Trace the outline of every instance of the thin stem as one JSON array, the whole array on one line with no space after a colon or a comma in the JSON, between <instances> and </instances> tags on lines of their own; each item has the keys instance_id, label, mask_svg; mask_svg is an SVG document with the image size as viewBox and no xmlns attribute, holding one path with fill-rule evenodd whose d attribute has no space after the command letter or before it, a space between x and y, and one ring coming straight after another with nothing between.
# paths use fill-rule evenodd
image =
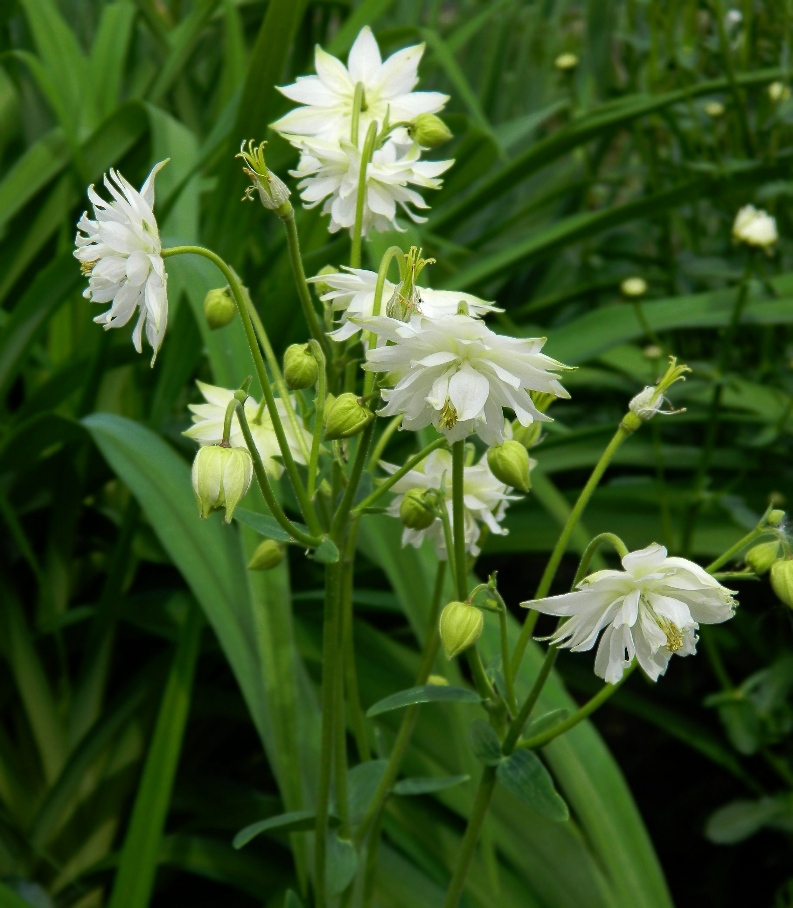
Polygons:
<instances>
[{"instance_id":1,"label":"thin stem","mask_svg":"<svg viewBox=\"0 0 793 908\"><path fill-rule=\"evenodd\" d=\"M348 536L343 571L342 630L342 641L347 697L352 729L360 762L370 761L371 756L364 715L360 701L355 654L353 630L353 610L352 595L356 546L360 520L354 520Z\"/></svg>"},{"instance_id":2,"label":"thin stem","mask_svg":"<svg viewBox=\"0 0 793 908\"><path fill-rule=\"evenodd\" d=\"M318 477L319 465L319 454L321 443L326 395L326 360L320 344L313 338L309 343L309 347L319 366L318 374L317 389L315 397L315 422L313 431L312 444L308 464L307 494L312 501L315 494Z\"/></svg>"},{"instance_id":3,"label":"thin stem","mask_svg":"<svg viewBox=\"0 0 793 908\"><path fill-rule=\"evenodd\" d=\"M558 653L558 647L551 645L547 651L537 677L518 714L512 722L502 745L502 749L506 756L512 753L527 721L537 702L544 686L554 666Z\"/></svg>"},{"instance_id":4,"label":"thin stem","mask_svg":"<svg viewBox=\"0 0 793 908\"><path fill-rule=\"evenodd\" d=\"M419 452L407 460L405 464L388 477L369 495L354 508L353 516L360 515L366 508L370 507L402 478L424 460L433 451L446 445L446 438L439 438L432 442Z\"/></svg>"},{"instance_id":5,"label":"thin stem","mask_svg":"<svg viewBox=\"0 0 793 908\"><path fill-rule=\"evenodd\" d=\"M627 547L623 541L613 533L606 532L598 535L591 540L584 552L581 559L572 584L574 590L581 581L585 577L592 559L600 546L606 543L612 545L622 559L629 553Z\"/></svg>"},{"instance_id":6,"label":"thin stem","mask_svg":"<svg viewBox=\"0 0 793 908\"><path fill-rule=\"evenodd\" d=\"M517 709L517 704L512 673L509 646L507 611L502 601L501 605L498 610L500 634L502 669L504 679L505 693L509 710L514 713Z\"/></svg>"},{"instance_id":7,"label":"thin stem","mask_svg":"<svg viewBox=\"0 0 793 908\"><path fill-rule=\"evenodd\" d=\"M456 561L451 523L448 510L447 502L443 501L440 505L437 512L438 517L441 521L443 529L444 540L447 556L447 560L452 578L456 578Z\"/></svg>"},{"instance_id":8,"label":"thin stem","mask_svg":"<svg viewBox=\"0 0 793 908\"><path fill-rule=\"evenodd\" d=\"M464 478L465 458L465 440L461 439L453 444L452 449L453 462L452 467L453 525L454 544L457 594L460 601L465 601L468 595L467 562L465 539Z\"/></svg>"},{"instance_id":9,"label":"thin stem","mask_svg":"<svg viewBox=\"0 0 793 908\"><path fill-rule=\"evenodd\" d=\"M371 161L377 136L377 124L374 120L369 126L363 148L361 152L361 157L356 202L356 211L353 231L350 264L352 268L361 268L361 254L363 219L367 185L367 176L368 166Z\"/></svg>"},{"instance_id":10,"label":"thin stem","mask_svg":"<svg viewBox=\"0 0 793 908\"><path fill-rule=\"evenodd\" d=\"M364 101L364 87L362 82L357 82L355 86L351 119L351 136L350 138L351 144L357 148L359 137L359 127L360 115Z\"/></svg>"},{"instance_id":11,"label":"thin stem","mask_svg":"<svg viewBox=\"0 0 793 908\"><path fill-rule=\"evenodd\" d=\"M401 424L403 418L401 414L391 419L372 449L369 462L369 470L373 469L379 462L382 457L389 442Z\"/></svg>"},{"instance_id":12,"label":"thin stem","mask_svg":"<svg viewBox=\"0 0 793 908\"><path fill-rule=\"evenodd\" d=\"M389 268L394 257L403 255L402 250L397 246L392 246L387 249L381 260L375 287L372 316L376 317L381 314L383 294ZM374 386L375 372L367 372L364 383L364 396L371 394ZM373 332L368 332L368 339L369 349L374 349L377 344L377 335Z\"/></svg>"},{"instance_id":13,"label":"thin stem","mask_svg":"<svg viewBox=\"0 0 793 908\"><path fill-rule=\"evenodd\" d=\"M364 429L359 439L358 447L353 465L342 500L334 517L331 526L331 535L335 538L347 519L350 513L367 458L369 447L374 429L375 423L373 419Z\"/></svg>"},{"instance_id":14,"label":"thin stem","mask_svg":"<svg viewBox=\"0 0 793 908\"><path fill-rule=\"evenodd\" d=\"M239 401L236 398L232 397L227 406L224 417L223 432L221 441L221 445L225 446L229 446L230 442L231 424L233 415Z\"/></svg>"},{"instance_id":15,"label":"thin stem","mask_svg":"<svg viewBox=\"0 0 793 908\"><path fill-rule=\"evenodd\" d=\"M725 24L725 18L722 0L714 0L714 9L721 55L729 86L734 99L742 134L745 143L747 155L751 158L755 155L754 145L743 95L738 85L735 74L729 42Z\"/></svg>"},{"instance_id":16,"label":"thin stem","mask_svg":"<svg viewBox=\"0 0 793 908\"><path fill-rule=\"evenodd\" d=\"M324 353L328 356L330 351L328 340L320 325L314 306L307 282L300 249L299 240L294 214L294 209L290 207L288 214L282 218L285 228L291 266L304 317L311 335L322 347Z\"/></svg>"},{"instance_id":17,"label":"thin stem","mask_svg":"<svg viewBox=\"0 0 793 908\"><path fill-rule=\"evenodd\" d=\"M709 565L705 569L708 573L712 574L735 557L748 545L756 539L764 535L780 535L771 528L762 526L758 526L743 537Z\"/></svg>"}]
</instances>

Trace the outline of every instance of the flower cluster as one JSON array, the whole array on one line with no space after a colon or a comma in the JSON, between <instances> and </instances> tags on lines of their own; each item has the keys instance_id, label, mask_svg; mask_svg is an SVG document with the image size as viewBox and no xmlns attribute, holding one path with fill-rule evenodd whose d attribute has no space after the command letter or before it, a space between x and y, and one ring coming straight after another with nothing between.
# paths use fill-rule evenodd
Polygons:
<instances>
[{"instance_id":1,"label":"flower cluster","mask_svg":"<svg viewBox=\"0 0 793 908\"><path fill-rule=\"evenodd\" d=\"M315 53L316 75L299 77L295 83L279 88L283 95L300 105L273 124L274 128L301 152L299 165L291 174L298 178L302 201L309 209L321 204L323 213L330 215L330 231L353 230L365 141L370 125L374 122L377 136L370 161L366 163L362 219L363 233L395 227L398 207L416 222L425 220L413 211L427 207L420 193L411 187L440 188L440 175L450 167L453 161L420 161L422 150L416 130L410 130L417 118L440 111L449 97L436 92L416 92L417 70L425 46L418 45L403 49L383 61L375 38L368 25L361 30L349 53L347 66L317 45Z\"/></svg>"}]
</instances>

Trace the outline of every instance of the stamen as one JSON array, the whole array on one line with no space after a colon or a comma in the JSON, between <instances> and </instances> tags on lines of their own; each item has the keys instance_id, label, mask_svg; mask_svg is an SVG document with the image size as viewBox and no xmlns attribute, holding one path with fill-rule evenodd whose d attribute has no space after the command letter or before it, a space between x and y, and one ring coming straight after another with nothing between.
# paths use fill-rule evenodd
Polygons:
<instances>
[{"instance_id":1,"label":"stamen","mask_svg":"<svg viewBox=\"0 0 793 908\"><path fill-rule=\"evenodd\" d=\"M455 407L451 402L448 396L441 411L440 423L443 428L450 429L456 425L457 419L457 411Z\"/></svg>"},{"instance_id":2,"label":"stamen","mask_svg":"<svg viewBox=\"0 0 793 908\"><path fill-rule=\"evenodd\" d=\"M81 262L80 265L81 271L84 276L90 276L98 260L87 262Z\"/></svg>"},{"instance_id":3,"label":"stamen","mask_svg":"<svg viewBox=\"0 0 793 908\"><path fill-rule=\"evenodd\" d=\"M666 636L666 646L669 651L674 653L680 650L683 646L684 636L683 632L672 622L667 619L659 618L657 623Z\"/></svg>"}]
</instances>

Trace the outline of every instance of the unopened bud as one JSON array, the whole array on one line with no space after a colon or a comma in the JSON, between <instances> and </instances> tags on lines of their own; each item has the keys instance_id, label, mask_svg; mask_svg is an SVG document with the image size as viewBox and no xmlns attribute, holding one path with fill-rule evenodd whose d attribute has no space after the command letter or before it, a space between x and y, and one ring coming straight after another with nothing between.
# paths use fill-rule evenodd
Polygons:
<instances>
[{"instance_id":1,"label":"unopened bud","mask_svg":"<svg viewBox=\"0 0 793 908\"><path fill-rule=\"evenodd\" d=\"M524 426L516 419L512 424L512 438L528 449L534 446L539 442L542 432L542 424L537 421L532 422L529 426Z\"/></svg>"},{"instance_id":2,"label":"unopened bud","mask_svg":"<svg viewBox=\"0 0 793 908\"><path fill-rule=\"evenodd\" d=\"M440 639L446 656L450 660L476 643L482 633L484 621L482 612L477 608L467 603L454 601L447 604L441 614L439 624Z\"/></svg>"},{"instance_id":3,"label":"unopened bud","mask_svg":"<svg viewBox=\"0 0 793 908\"><path fill-rule=\"evenodd\" d=\"M205 298L203 309L208 326L213 330L223 328L233 320L237 312L237 308L230 291L228 287L209 290Z\"/></svg>"},{"instance_id":4,"label":"unopened bud","mask_svg":"<svg viewBox=\"0 0 793 908\"><path fill-rule=\"evenodd\" d=\"M361 432L370 421L374 420L374 413L363 405L354 393L346 392L337 397L329 407L326 401L325 414L325 440L334 440L351 437Z\"/></svg>"},{"instance_id":5,"label":"unopened bud","mask_svg":"<svg viewBox=\"0 0 793 908\"><path fill-rule=\"evenodd\" d=\"M745 561L755 574L762 576L770 570L774 563L780 560L781 554L781 546L778 540L758 544L748 551L745 557Z\"/></svg>"},{"instance_id":6,"label":"unopened bud","mask_svg":"<svg viewBox=\"0 0 793 908\"><path fill-rule=\"evenodd\" d=\"M526 447L515 439L508 439L500 445L489 448L487 455L487 463L494 476L506 485L527 492L531 489L530 462Z\"/></svg>"},{"instance_id":7,"label":"unopened bud","mask_svg":"<svg viewBox=\"0 0 793 908\"><path fill-rule=\"evenodd\" d=\"M252 480L253 466L250 454L246 448L217 445L207 445L200 448L194 460L192 471L192 482L201 517L206 519L213 510L225 508L225 522L230 523L234 509L248 490Z\"/></svg>"},{"instance_id":8,"label":"unopened bud","mask_svg":"<svg viewBox=\"0 0 793 908\"><path fill-rule=\"evenodd\" d=\"M449 684L448 680L443 676L435 674L431 674L427 679L427 684L431 686L448 686Z\"/></svg>"},{"instance_id":9,"label":"unopened bud","mask_svg":"<svg viewBox=\"0 0 793 908\"><path fill-rule=\"evenodd\" d=\"M436 148L451 140L454 136L446 124L436 115L429 113L421 113L413 120L408 130L411 137L421 146L425 148Z\"/></svg>"},{"instance_id":10,"label":"unopened bud","mask_svg":"<svg viewBox=\"0 0 793 908\"><path fill-rule=\"evenodd\" d=\"M321 268L316 277L310 280L314 287L315 291L320 298L333 290L333 289L329 284L316 279L325 275L335 275L339 274L339 269L331 265L327 265Z\"/></svg>"},{"instance_id":11,"label":"unopened bud","mask_svg":"<svg viewBox=\"0 0 793 908\"><path fill-rule=\"evenodd\" d=\"M770 84L767 89L769 98L775 103L789 99L791 95L790 88L783 83L778 81L777 81Z\"/></svg>"},{"instance_id":12,"label":"unopened bud","mask_svg":"<svg viewBox=\"0 0 793 908\"><path fill-rule=\"evenodd\" d=\"M284 355L284 377L287 387L291 390L300 390L308 388L314 385L318 378L319 370L317 361L311 352L307 344L293 344L288 347Z\"/></svg>"},{"instance_id":13,"label":"unopened bud","mask_svg":"<svg viewBox=\"0 0 793 908\"><path fill-rule=\"evenodd\" d=\"M283 560L284 555L282 547L278 543L271 539L266 539L256 548L248 564L248 569L258 571L269 571L279 566Z\"/></svg>"},{"instance_id":14,"label":"unopened bud","mask_svg":"<svg viewBox=\"0 0 793 908\"><path fill-rule=\"evenodd\" d=\"M563 72L567 72L571 71L577 67L579 62L578 57L572 53L564 53L556 57L554 64L556 69Z\"/></svg>"},{"instance_id":15,"label":"unopened bud","mask_svg":"<svg viewBox=\"0 0 793 908\"><path fill-rule=\"evenodd\" d=\"M424 489L417 488L408 491L404 496L399 508L400 519L405 527L415 530L424 530L431 526L436 519L436 515Z\"/></svg>"},{"instance_id":16,"label":"unopened bud","mask_svg":"<svg viewBox=\"0 0 793 908\"><path fill-rule=\"evenodd\" d=\"M778 561L770 568L770 579L772 588L779 599L788 607L793 608L793 560L786 560Z\"/></svg>"},{"instance_id":17,"label":"unopened bud","mask_svg":"<svg viewBox=\"0 0 793 908\"><path fill-rule=\"evenodd\" d=\"M723 116L725 112L725 107L720 101L710 101L705 104L704 110L707 115L712 118L717 119Z\"/></svg>"},{"instance_id":18,"label":"unopened bud","mask_svg":"<svg viewBox=\"0 0 793 908\"><path fill-rule=\"evenodd\" d=\"M640 298L647 292L648 286L646 282L642 277L634 276L625 279L621 282L620 287L621 293L628 298Z\"/></svg>"},{"instance_id":19,"label":"unopened bud","mask_svg":"<svg viewBox=\"0 0 793 908\"><path fill-rule=\"evenodd\" d=\"M778 239L777 227L775 219L763 210L756 209L753 205L747 205L739 210L732 228L733 237L737 240L751 246L769 249Z\"/></svg>"},{"instance_id":20,"label":"unopened bud","mask_svg":"<svg viewBox=\"0 0 793 908\"><path fill-rule=\"evenodd\" d=\"M779 526L785 518L785 511L780 509L774 509L769 514L766 520L766 524L773 527Z\"/></svg>"}]
</instances>

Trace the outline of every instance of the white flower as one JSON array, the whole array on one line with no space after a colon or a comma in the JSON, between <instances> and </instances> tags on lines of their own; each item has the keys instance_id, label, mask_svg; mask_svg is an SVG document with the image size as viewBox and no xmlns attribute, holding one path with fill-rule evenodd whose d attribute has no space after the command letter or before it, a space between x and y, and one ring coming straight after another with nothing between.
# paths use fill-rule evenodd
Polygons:
<instances>
[{"instance_id":1,"label":"white flower","mask_svg":"<svg viewBox=\"0 0 793 908\"><path fill-rule=\"evenodd\" d=\"M154 352L152 364L161 345L167 325L168 305L166 288L167 278L161 253L161 243L156 220L153 213L155 176L167 161L162 161L153 168L139 192L115 170L110 170L110 178L105 174L104 184L114 201L105 202L90 185L88 195L93 205L95 220L90 219L85 211L78 223L75 256L81 263L82 271L91 278L83 296L95 303L112 303L110 309L93 319L107 329L126 325L138 308L140 314L133 333L133 342L138 353L142 352L141 336L145 325L147 339Z\"/></svg>"},{"instance_id":2,"label":"white flower","mask_svg":"<svg viewBox=\"0 0 793 908\"><path fill-rule=\"evenodd\" d=\"M413 212L409 206L424 209L428 207L419 193L410 188L408 184L433 189L441 188L442 180L436 179L451 166L453 161L419 161L420 149L416 144L402 152L394 141L390 140L373 152L372 161L367 165L362 228L365 236L373 228L381 232L392 228L399 229L396 224L397 205L416 223L427 220ZM312 208L324 201L322 212L331 216L330 233L354 227L362 151L347 141L331 142L313 139L296 139L294 143L302 153L297 169L289 173L300 179L301 197L307 208Z\"/></svg>"},{"instance_id":3,"label":"white flower","mask_svg":"<svg viewBox=\"0 0 793 908\"><path fill-rule=\"evenodd\" d=\"M481 534L480 524L486 525L493 534L505 535L508 531L500 526L509 502L521 496L508 495L508 488L493 475L484 456L479 463L464 467L465 540L467 552L475 556L479 554L477 543ZM388 513L397 517L405 494L414 489L444 490L445 505L452 521L452 454L445 450L436 450L430 454L418 469L410 471L393 485L392 490L399 493L390 506ZM420 530L404 528L402 539L403 546L409 544L418 548L427 537L434 542L437 557L445 560L447 556L443 525L439 517L428 528ZM381 461L381 466L390 473L396 472L397 467Z\"/></svg>"},{"instance_id":4,"label":"white flower","mask_svg":"<svg viewBox=\"0 0 793 908\"><path fill-rule=\"evenodd\" d=\"M360 325L349 319L372 316L373 312L377 276L376 272L342 266L345 270L336 274L323 274L309 279L310 282L320 282L332 288L320 298L332 304L333 311L342 314L340 327L329 335L338 341L345 340L361 330ZM478 316L501 310L473 295L461 292L417 287L418 294L417 313L432 318L456 314L461 303L465 304L469 315ZM387 304L399 285L386 280L381 303L381 313L385 314Z\"/></svg>"},{"instance_id":5,"label":"white flower","mask_svg":"<svg viewBox=\"0 0 793 908\"><path fill-rule=\"evenodd\" d=\"M219 445L222 439L226 409L234 395L234 391L197 381L198 386L207 403L189 405L194 425L183 433L203 445ZM254 442L267 473L278 479L284 470L283 465L276 460L281 454L271 417L265 405L259 413L259 404L249 396L244 405L244 409ZM290 449L296 462L306 464L302 449L310 450L312 438L310 433L302 429L305 444L301 446L296 438L283 401L276 398L276 405ZM231 422L230 446L245 448L246 444L236 412Z\"/></svg>"},{"instance_id":6,"label":"white flower","mask_svg":"<svg viewBox=\"0 0 793 908\"><path fill-rule=\"evenodd\" d=\"M403 414L402 428L417 430L431 424L453 443L474 432L488 445L500 444L504 439L504 407L511 408L522 425L530 425L534 420L552 421L535 406L527 392L533 390L567 398L569 394L550 370L566 368L541 352L545 338L518 339L495 334L482 321L463 315L448 315L435 319L414 315L408 323L381 316L356 320L361 325L392 344L368 350L365 370L388 373L395 386L381 393L387 405L378 413L384 416Z\"/></svg>"},{"instance_id":7,"label":"white flower","mask_svg":"<svg viewBox=\"0 0 793 908\"><path fill-rule=\"evenodd\" d=\"M733 594L695 563L679 557L667 557L667 549L653 543L645 549L627 554L622 560L623 570L603 570L587 576L572 593L523 603L522 605L550 615L569 616L551 638L554 643L577 652L590 650L605 627L595 659L595 673L609 683L617 683L635 656L648 677L654 681L664 672L673 653L683 656L695 653L699 624L721 623L732 617L735 604Z\"/></svg>"},{"instance_id":8,"label":"white flower","mask_svg":"<svg viewBox=\"0 0 793 908\"><path fill-rule=\"evenodd\" d=\"M417 69L424 50L424 44L404 48L382 62L378 46L370 28L366 26L360 32L349 53L347 67L317 45L315 52L315 64L317 75L301 77L294 83L278 89L288 98L303 106L291 111L271 126L289 138L296 136L313 136L332 142L351 139L351 122L356 83L362 83L365 109L360 112L359 135L361 142L371 122L375 120L382 126L387 116L390 123L411 121L421 113L436 113L443 108L449 96L436 92L413 92L418 80Z\"/></svg>"},{"instance_id":9,"label":"white flower","mask_svg":"<svg viewBox=\"0 0 793 908\"><path fill-rule=\"evenodd\" d=\"M772 246L779 239L775 219L763 210L759 210L750 204L740 209L736 217L732 230L734 238L749 245L764 248Z\"/></svg>"}]
</instances>

